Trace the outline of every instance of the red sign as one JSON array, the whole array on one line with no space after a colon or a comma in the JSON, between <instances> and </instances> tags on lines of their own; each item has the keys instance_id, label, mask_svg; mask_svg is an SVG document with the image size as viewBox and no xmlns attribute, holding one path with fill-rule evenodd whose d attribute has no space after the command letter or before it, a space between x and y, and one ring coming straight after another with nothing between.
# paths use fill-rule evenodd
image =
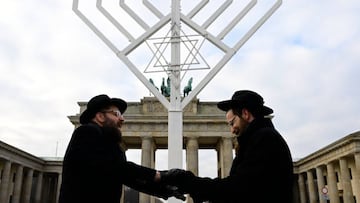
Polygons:
<instances>
[{"instance_id":1,"label":"red sign","mask_svg":"<svg viewBox=\"0 0 360 203\"><path fill-rule=\"evenodd\" d=\"M326 186L324 186L321 191L322 191L323 194L327 194L328 192L328 190Z\"/></svg>"}]
</instances>

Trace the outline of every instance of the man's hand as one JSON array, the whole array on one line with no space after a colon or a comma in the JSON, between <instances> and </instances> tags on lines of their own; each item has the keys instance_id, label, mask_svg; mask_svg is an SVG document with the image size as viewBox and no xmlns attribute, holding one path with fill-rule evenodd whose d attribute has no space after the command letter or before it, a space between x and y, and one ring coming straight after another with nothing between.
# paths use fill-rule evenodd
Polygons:
<instances>
[{"instance_id":1,"label":"man's hand","mask_svg":"<svg viewBox=\"0 0 360 203\"><path fill-rule=\"evenodd\" d=\"M160 171L160 181L163 183L171 185L178 186L183 185L183 183L191 181L192 178L195 177L193 173L192 172L181 169L171 169L167 171Z\"/></svg>"}]
</instances>

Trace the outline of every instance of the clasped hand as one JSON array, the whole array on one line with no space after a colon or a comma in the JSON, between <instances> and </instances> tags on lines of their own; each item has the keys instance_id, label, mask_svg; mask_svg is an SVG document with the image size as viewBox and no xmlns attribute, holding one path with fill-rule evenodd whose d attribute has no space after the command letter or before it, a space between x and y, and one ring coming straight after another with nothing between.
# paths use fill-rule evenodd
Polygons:
<instances>
[{"instance_id":1,"label":"clasped hand","mask_svg":"<svg viewBox=\"0 0 360 203\"><path fill-rule=\"evenodd\" d=\"M187 188L188 183L190 183L192 178L195 177L193 173L192 172L181 169L169 169L171 170L161 171L160 172L160 181L165 184L168 185L176 187L179 194L183 194L188 193ZM179 197L174 196L177 198Z\"/></svg>"}]
</instances>

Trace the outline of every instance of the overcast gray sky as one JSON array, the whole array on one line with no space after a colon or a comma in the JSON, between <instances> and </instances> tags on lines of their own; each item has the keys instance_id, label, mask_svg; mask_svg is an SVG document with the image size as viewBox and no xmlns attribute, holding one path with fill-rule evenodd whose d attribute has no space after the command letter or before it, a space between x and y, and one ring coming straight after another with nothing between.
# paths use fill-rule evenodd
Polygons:
<instances>
[{"instance_id":1,"label":"overcast gray sky","mask_svg":"<svg viewBox=\"0 0 360 203\"><path fill-rule=\"evenodd\" d=\"M308 0L291 0L283 2L282 6L275 13L235 55L198 95L199 101L217 101L229 99L235 90L248 89L256 91L265 98L265 104L273 108L275 112L274 124L287 141L294 158L304 157L347 135L360 129L360 96L358 88L360 84L360 24L359 19L360 1L352 0L341 1L329 0L312 1ZM72 1L50 1L29 0L25 1L7 1L2 3L0 14L0 140L37 156L63 156L74 127L66 117L79 112L78 101L86 101L95 95L103 93L130 101L139 101L145 96L149 96L149 92L144 86L100 39L71 11ZM209 10L196 16L193 20L200 24L207 18L206 13L212 13L219 1L210 1ZM164 14L170 13L170 0L155 1L150 1L159 7ZM121 22L130 30L136 32L135 36L139 36L143 31L124 18ZM95 1L82 0L79 6L85 11L95 9ZM189 71L186 75L194 77L194 86L200 81L203 73L199 71ZM186 14L198 1L183 1L182 11ZM110 11L118 9L118 1L104 1L104 5ZM216 22L209 30L216 33L225 21ZM157 22L157 18L145 13L146 19L151 26ZM102 24L99 17L94 16L93 20ZM127 42L119 37L118 45ZM236 40L236 32L228 41ZM160 86L161 80L155 80L156 85ZM141 58L133 58L142 64ZM236 8L231 11L237 13Z\"/></svg>"}]
</instances>

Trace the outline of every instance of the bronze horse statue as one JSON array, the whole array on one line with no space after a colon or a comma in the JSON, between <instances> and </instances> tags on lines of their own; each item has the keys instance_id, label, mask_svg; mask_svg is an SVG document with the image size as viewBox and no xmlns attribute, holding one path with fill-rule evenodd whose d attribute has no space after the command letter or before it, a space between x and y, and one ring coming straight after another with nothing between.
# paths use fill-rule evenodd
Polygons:
<instances>
[{"instance_id":1,"label":"bronze horse statue","mask_svg":"<svg viewBox=\"0 0 360 203\"><path fill-rule=\"evenodd\" d=\"M163 95L166 97L169 97L170 95L170 79L168 76L167 81L167 87L165 84L165 78L162 78L161 93Z\"/></svg>"},{"instance_id":2,"label":"bronze horse statue","mask_svg":"<svg viewBox=\"0 0 360 203\"><path fill-rule=\"evenodd\" d=\"M191 77L188 82L188 85L184 87L183 91L184 97L187 96L192 89L192 82L193 78Z\"/></svg>"}]
</instances>

